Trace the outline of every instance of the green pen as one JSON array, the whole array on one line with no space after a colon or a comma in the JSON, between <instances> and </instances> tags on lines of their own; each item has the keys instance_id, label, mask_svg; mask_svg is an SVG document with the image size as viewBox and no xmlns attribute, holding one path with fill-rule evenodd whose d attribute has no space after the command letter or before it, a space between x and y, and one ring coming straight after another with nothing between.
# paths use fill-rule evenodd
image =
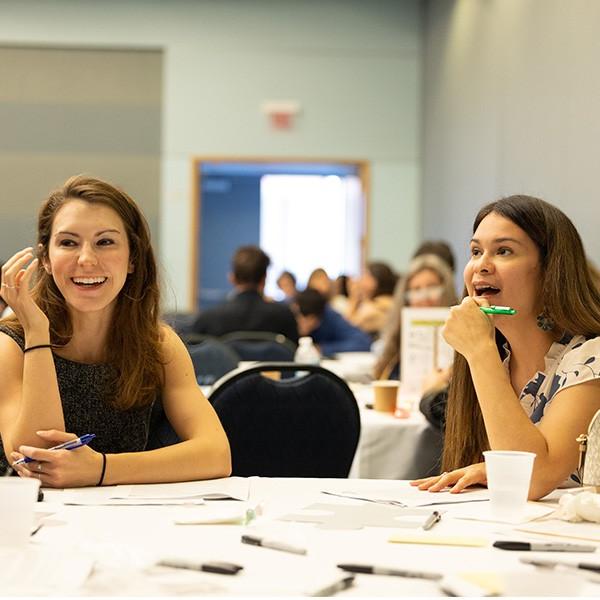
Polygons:
<instances>
[{"instance_id":1,"label":"green pen","mask_svg":"<svg viewBox=\"0 0 600 600\"><path fill-rule=\"evenodd\" d=\"M502 306L490 306L488 307L484 306L480 306L480 310L486 314L499 315L512 315L516 314L516 310L510 307Z\"/></svg>"}]
</instances>

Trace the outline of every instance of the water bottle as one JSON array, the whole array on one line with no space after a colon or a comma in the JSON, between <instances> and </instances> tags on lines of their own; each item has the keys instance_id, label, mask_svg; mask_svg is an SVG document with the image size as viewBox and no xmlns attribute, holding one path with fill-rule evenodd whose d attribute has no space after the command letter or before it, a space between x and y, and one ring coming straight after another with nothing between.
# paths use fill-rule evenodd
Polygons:
<instances>
[{"instance_id":1,"label":"water bottle","mask_svg":"<svg viewBox=\"0 0 600 600\"><path fill-rule=\"evenodd\" d=\"M320 361L320 354L318 350L315 346L311 337L307 336L299 339L298 347L295 353L294 360L295 362L305 364L314 364L318 365Z\"/></svg>"}]
</instances>

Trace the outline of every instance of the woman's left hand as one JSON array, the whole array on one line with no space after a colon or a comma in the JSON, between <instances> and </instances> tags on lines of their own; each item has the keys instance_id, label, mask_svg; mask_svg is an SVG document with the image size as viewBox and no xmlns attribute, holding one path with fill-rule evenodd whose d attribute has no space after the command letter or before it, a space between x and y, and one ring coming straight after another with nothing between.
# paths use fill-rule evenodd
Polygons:
<instances>
[{"instance_id":1,"label":"woman's left hand","mask_svg":"<svg viewBox=\"0 0 600 600\"><path fill-rule=\"evenodd\" d=\"M494 340L494 325L492 320L480 310L479 306L489 306L489 302L484 298L466 296L459 305L451 307L450 314L442 330L442 334L447 343L466 358L471 354L478 353L482 344L486 344Z\"/></svg>"},{"instance_id":2,"label":"woman's left hand","mask_svg":"<svg viewBox=\"0 0 600 600\"><path fill-rule=\"evenodd\" d=\"M31 477L39 479L43 487L53 487L57 488L95 486L99 481L102 468L102 455L87 446L82 446L72 450L52 450L30 446L19 446L19 452L12 452L11 457L13 462L25 456L34 459L33 461L13 467L21 477ZM57 445L77 438L77 435L56 430L37 431L38 436L53 445Z\"/></svg>"},{"instance_id":3,"label":"woman's left hand","mask_svg":"<svg viewBox=\"0 0 600 600\"><path fill-rule=\"evenodd\" d=\"M487 479L485 463L477 463L466 467L443 473L440 475L411 481L410 485L418 487L421 490L426 490L432 492L439 492L450 487L450 493L457 493L461 492L466 488L473 485L487 485Z\"/></svg>"}]
</instances>

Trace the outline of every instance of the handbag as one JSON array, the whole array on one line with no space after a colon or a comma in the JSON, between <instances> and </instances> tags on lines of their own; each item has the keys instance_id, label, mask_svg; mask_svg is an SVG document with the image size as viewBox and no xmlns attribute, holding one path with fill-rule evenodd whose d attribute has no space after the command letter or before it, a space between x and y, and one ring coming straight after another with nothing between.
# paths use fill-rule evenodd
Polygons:
<instances>
[{"instance_id":1,"label":"handbag","mask_svg":"<svg viewBox=\"0 0 600 600\"><path fill-rule=\"evenodd\" d=\"M600 410L595 414L590 423L588 429L587 434L582 434L575 439L579 444L580 454L578 472L581 483L585 486L591 486L596 487L596 491L600 491Z\"/></svg>"}]
</instances>

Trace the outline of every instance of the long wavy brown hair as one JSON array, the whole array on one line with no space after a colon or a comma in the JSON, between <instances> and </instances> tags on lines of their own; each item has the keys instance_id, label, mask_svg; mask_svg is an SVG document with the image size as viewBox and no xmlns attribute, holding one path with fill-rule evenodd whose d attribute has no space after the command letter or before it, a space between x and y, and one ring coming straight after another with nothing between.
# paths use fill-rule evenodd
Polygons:
<instances>
[{"instance_id":1,"label":"long wavy brown hair","mask_svg":"<svg viewBox=\"0 0 600 600\"><path fill-rule=\"evenodd\" d=\"M600 335L600 292L591 275L581 238L570 219L558 208L538 198L522 195L514 195L486 205L477 214L473 226L473 234L483 219L491 213L495 213L511 221L527 233L539 250L541 265L541 291L544 303L544 312L555 321L554 333L558 339L565 333L590 337ZM489 441L467 361L461 354L455 353L452 377L449 390L442 469L447 471L483 461L482 452L489 449ZM500 353L506 340L500 332L496 329L496 343Z\"/></svg>"},{"instance_id":2,"label":"long wavy brown hair","mask_svg":"<svg viewBox=\"0 0 600 600\"><path fill-rule=\"evenodd\" d=\"M115 211L123 221L129 242L129 261L135 268L128 276L117 298L107 340L106 357L115 370L114 395L111 400L117 408L126 409L147 405L152 402L164 379L164 363L161 351L161 324L159 320L160 295L156 263L150 239L149 227L142 213L133 200L127 194L108 183L88 176L78 175L68 179L62 187L52 192L42 205L38 215L37 255L40 259L32 292L33 298L49 319L51 344L58 346L67 345L73 335L72 324L67 305L52 276L45 271L43 264L48 259L49 245L55 216L64 204L75 199L94 204L104 205ZM15 317L9 317L2 322L22 335L23 329Z\"/></svg>"}]
</instances>

